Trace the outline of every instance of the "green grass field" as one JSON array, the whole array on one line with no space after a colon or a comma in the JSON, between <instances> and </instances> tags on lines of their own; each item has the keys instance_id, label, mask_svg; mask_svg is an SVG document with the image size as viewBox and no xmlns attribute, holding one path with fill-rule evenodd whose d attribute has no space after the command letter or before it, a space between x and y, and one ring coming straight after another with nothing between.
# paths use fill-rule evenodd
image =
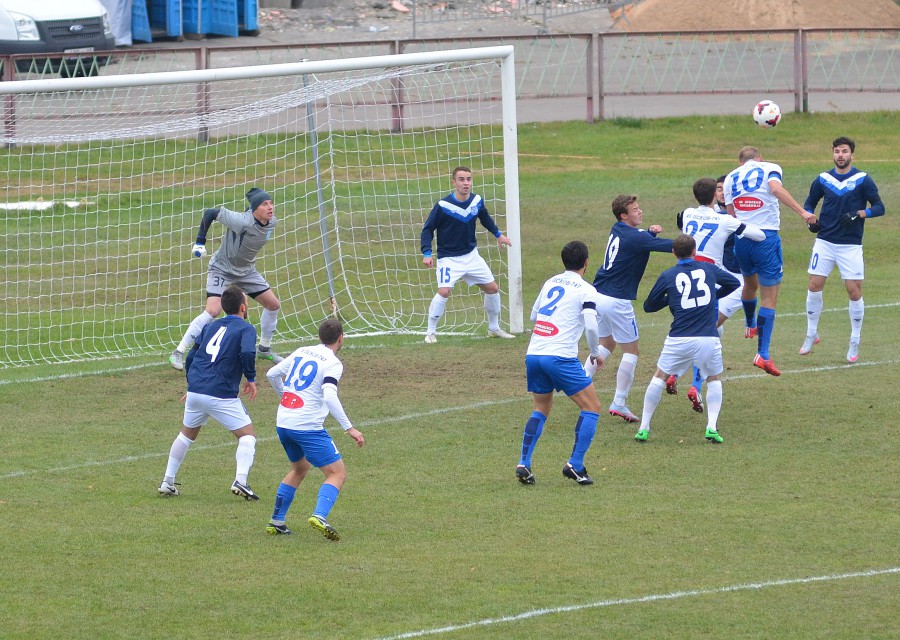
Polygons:
<instances>
[{"instance_id":1,"label":"green grass field","mask_svg":"<svg viewBox=\"0 0 900 640\"><path fill-rule=\"evenodd\" d=\"M739 147L752 143L785 169L785 185L801 203L814 176L831 166L830 140L841 134L857 139L856 165L874 176L889 214L866 225L867 307L859 364L844 361L849 331L846 294L836 272L828 281L819 344L809 357L796 354L805 333L806 264L813 239L797 216L785 209L783 227L786 267L772 352L784 375L772 379L750 365L756 344L744 339L739 317L726 324L722 447L704 442L705 418L694 413L683 395L663 397L647 445L633 442L634 427L604 414L586 464L597 484L579 488L559 473L570 452L576 407L560 396L534 456L535 487L522 487L514 477L524 423L531 411L523 364L527 335L506 342L454 335L429 348L412 336L348 340L341 394L347 412L368 441L362 450L337 431L350 477L330 518L343 540L331 544L306 526L320 478L311 472L288 517L295 536L265 536L276 487L289 466L273 429L277 398L261 376L259 398L248 406L260 436L250 482L262 501L247 504L227 492L233 477L235 439L215 424L203 430L180 471L181 497L165 499L155 493L182 416L183 378L158 357L9 369L0 373L0 409L6 414L0 470L0 638L402 638L491 639L900 638L900 507L894 370L898 364L898 204L900 200L900 112L834 115L789 115L777 130L760 131L747 116L525 125L519 136L525 296L528 309L543 280L560 270L559 249L569 239L584 239L598 262L613 220L608 204L617 193L639 193L647 225L662 224L671 237L676 212L692 203L691 184L697 177L721 175L734 167ZM670 319L669 313L639 314L642 354L628 404L638 412ZM595 382L602 404L611 402L618 350ZM654 254L639 295L673 259Z\"/></svg>"}]
</instances>

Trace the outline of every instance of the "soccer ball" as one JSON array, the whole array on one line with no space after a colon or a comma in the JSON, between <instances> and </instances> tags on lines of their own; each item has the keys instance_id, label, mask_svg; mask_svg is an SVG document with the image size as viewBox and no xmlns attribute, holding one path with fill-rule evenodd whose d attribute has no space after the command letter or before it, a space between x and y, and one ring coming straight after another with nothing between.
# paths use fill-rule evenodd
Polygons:
<instances>
[{"instance_id":1,"label":"soccer ball","mask_svg":"<svg viewBox=\"0 0 900 640\"><path fill-rule=\"evenodd\" d=\"M781 111L779 106L771 100L763 100L756 105L753 110L753 117L756 124L763 128L770 128L774 127L780 122L781 116Z\"/></svg>"}]
</instances>

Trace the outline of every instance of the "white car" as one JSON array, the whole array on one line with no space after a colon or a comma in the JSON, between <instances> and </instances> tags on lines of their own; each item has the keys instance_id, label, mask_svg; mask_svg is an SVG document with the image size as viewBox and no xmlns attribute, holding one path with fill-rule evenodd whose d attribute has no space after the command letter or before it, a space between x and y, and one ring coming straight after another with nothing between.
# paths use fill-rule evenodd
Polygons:
<instances>
[{"instance_id":1,"label":"white car","mask_svg":"<svg viewBox=\"0 0 900 640\"><path fill-rule=\"evenodd\" d=\"M31 71L41 73L51 71L65 76L84 75L96 75L98 65L105 64L105 59L83 54L116 48L107 11L98 0L0 0L0 54L34 54L29 58L16 58L16 69L21 72Z\"/></svg>"}]
</instances>

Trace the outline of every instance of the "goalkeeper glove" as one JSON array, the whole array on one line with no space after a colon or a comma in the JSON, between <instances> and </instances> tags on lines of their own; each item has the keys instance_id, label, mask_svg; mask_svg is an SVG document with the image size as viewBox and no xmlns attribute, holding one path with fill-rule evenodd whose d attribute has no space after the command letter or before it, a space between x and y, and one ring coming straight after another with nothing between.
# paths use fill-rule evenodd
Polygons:
<instances>
[{"instance_id":1,"label":"goalkeeper glove","mask_svg":"<svg viewBox=\"0 0 900 640\"><path fill-rule=\"evenodd\" d=\"M191 251L192 255L197 258L202 258L207 255L207 251L204 245L199 243L196 243L192 246Z\"/></svg>"},{"instance_id":2,"label":"goalkeeper glove","mask_svg":"<svg viewBox=\"0 0 900 640\"><path fill-rule=\"evenodd\" d=\"M840 223L844 226L848 226L854 223L859 217L859 211L853 211L851 212L846 212L841 214L839 218Z\"/></svg>"},{"instance_id":3,"label":"goalkeeper glove","mask_svg":"<svg viewBox=\"0 0 900 640\"><path fill-rule=\"evenodd\" d=\"M808 223L808 225L807 225L810 232L814 233L818 233L821 229L821 224L817 221L818 222Z\"/></svg>"}]
</instances>

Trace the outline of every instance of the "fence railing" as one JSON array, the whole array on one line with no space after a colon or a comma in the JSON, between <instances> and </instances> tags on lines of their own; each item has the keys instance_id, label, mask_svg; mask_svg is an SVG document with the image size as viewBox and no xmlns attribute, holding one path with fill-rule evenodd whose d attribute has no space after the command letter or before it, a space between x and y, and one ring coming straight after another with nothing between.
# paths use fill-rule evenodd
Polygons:
<instances>
[{"instance_id":1,"label":"fence railing","mask_svg":"<svg viewBox=\"0 0 900 640\"><path fill-rule=\"evenodd\" d=\"M655 117L669 115L739 113L747 111L748 98L778 98L783 108L797 111L897 109L900 104L900 29L832 30L831 29L707 32L600 33L340 42L325 44L275 45L248 47L191 47L122 50L92 53L92 58L66 62L62 74L104 74L139 73L293 62L302 59L322 60L504 44L515 45L517 97L520 122L625 117ZM60 73L59 65L32 62L27 56L0 56L3 80L44 78ZM15 120L10 104L7 100L5 118Z\"/></svg>"}]
</instances>

